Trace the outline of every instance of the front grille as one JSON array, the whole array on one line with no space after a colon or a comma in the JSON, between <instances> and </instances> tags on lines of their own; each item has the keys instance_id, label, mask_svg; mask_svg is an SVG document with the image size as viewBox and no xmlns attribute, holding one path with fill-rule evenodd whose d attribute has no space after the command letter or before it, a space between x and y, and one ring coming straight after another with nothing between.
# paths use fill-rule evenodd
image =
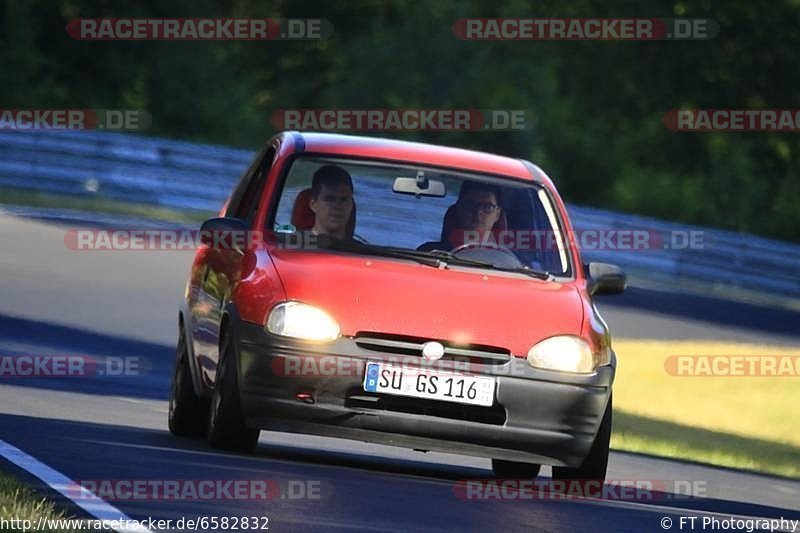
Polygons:
<instances>
[{"instance_id":1,"label":"front grille","mask_svg":"<svg viewBox=\"0 0 800 533\"><path fill-rule=\"evenodd\" d=\"M472 364L496 366L507 364L511 359L510 350L504 348L477 344L457 345L448 341L415 337L393 334L370 332L358 332L354 339L358 347L381 353L421 357L423 344L432 341L440 342L445 348L442 360L447 360Z\"/></svg>"},{"instance_id":2,"label":"front grille","mask_svg":"<svg viewBox=\"0 0 800 533\"><path fill-rule=\"evenodd\" d=\"M503 425L506 421L506 410L501 406L496 404L490 407L461 404L437 400L433 400L368 393L361 390L354 390L352 395L348 396L345 402L345 407L360 409L399 412L417 415L437 417L450 419L497 425Z\"/></svg>"}]
</instances>

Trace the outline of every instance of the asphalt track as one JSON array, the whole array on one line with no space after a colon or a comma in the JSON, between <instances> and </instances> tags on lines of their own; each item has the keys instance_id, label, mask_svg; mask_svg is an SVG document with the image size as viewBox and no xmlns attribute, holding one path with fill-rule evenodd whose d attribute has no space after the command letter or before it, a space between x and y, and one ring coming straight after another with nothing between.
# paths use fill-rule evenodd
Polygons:
<instances>
[{"instance_id":1,"label":"asphalt track","mask_svg":"<svg viewBox=\"0 0 800 533\"><path fill-rule=\"evenodd\" d=\"M680 516L800 518L800 482L786 479L624 453L612 453L608 478L620 480L692 480L705 482L707 497L687 499L665 491L646 501L596 500L465 501L453 489L458 480L489 478L489 461L329 439L263 432L255 455L220 453L209 448L204 441L173 438L166 429L167 392L174 347L176 311L192 254L184 252L79 252L68 250L63 241L67 226L0 215L0 354L78 354L99 357L139 356L151 363L145 376L5 379L0 385L0 438L74 480L179 479L265 479L319 488L319 497L263 500L181 501L147 500L110 502L131 518L177 519L205 516L268 516L270 531L456 531L460 530L535 531L663 531L661 519L672 518L671 531L680 531ZM617 337L677 339L710 339L800 344L799 313L705 298L635 289L623 296L599 304ZM2 460L0 467L15 473L83 517L82 512L37 479Z\"/></svg>"}]
</instances>

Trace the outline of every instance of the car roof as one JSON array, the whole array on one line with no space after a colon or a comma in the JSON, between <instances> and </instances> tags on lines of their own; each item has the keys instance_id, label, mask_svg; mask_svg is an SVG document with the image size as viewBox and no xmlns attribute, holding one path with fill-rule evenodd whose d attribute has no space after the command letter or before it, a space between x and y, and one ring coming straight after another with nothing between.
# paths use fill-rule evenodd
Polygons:
<instances>
[{"instance_id":1,"label":"car roof","mask_svg":"<svg viewBox=\"0 0 800 533\"><path fill-rule=\"evenodd\" d=\"M523 160L482 152L431 144L373 137L324 133L285 132L295 137L297 152L317 153L329 155L338 155L379 159L450 168L510 177L530 181L536 180Z\"/></svg>"}]
</instances>

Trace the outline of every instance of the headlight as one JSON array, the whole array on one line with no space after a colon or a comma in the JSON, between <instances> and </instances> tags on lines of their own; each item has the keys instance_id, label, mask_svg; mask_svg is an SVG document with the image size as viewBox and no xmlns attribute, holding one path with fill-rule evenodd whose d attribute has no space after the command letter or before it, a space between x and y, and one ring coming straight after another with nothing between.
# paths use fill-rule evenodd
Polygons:
<instances>
[{"instance_id":1,"label":"headlight","mask_svg":"<svg viewBox=\"0 0 800 533\"><path fill-rule=\"evenodd\" d=\"M266 326L267 331L273 334L312 341L331 341L337 339L340 335L340 329L336 321L321 309L298 302L285 302L275 306L269 315Z\"/></svg>"},{"instance_id":2,"label":"headlight","mask_svg":"<svg viewBox=\"0 0 800 533\"><path fill-rule=\"evenodd\" d=\"M595 371L594 357L589 344L580 337L563 335L551 337L536 344L528 351L527 361L533 367L542 369L576 373L591 373Z\"/></svg>"}]
</instances>

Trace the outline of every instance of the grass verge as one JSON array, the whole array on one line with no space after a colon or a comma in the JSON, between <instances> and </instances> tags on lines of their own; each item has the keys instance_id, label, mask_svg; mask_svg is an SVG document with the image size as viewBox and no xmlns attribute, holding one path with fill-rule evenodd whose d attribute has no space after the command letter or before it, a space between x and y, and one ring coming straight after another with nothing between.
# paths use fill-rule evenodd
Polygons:
<instances>
[{"instance_id":1,"label":"grass verge","mask_svg":"<svg viewBox=\"0 0 800 533\"><path fill-rule=\"evenodd\" d=\"M100 197L80 196L71 196L29 191L11 188L1 188L0 193L0 203L19 206L49 208L69 209L90 212L122 215L166 221L185 223L199 223L210 217L214 213L185 211L150 205L114 200Z\"/></svg>"},{"instance_id":2,"label":"grass verge","mask_svg":"<svg viewBox=\"0 0 800 533\"><path fill-rule=\"evenodd\" d=\"M672 355L800 355L800 348L702 341L681 341L617 340L614 345L619 360L614 394L615 420L611 446L615 449L689 460L792 477L800 477L800 435L797 431L797 408L799 377L679 377L668 374L664 366L665 359Z\"/></svg>"},{"instance_id":3,"label":"grass verge","mask_svg":"<svg viewBox=\"0 0 800 533\"><path fill-rule=\"evenodd\" d=\"M48 520L60 520L73 518L54 508L55 505L25 486L13 477L0 472L0 519L5 521L0 527L0 531L32 531L24 527L26 520L35 526L42 516ZM46 527L37 531L46 533L50 532L69 533L77 530L71 529L54 529Z\"/></svg>"}]
</instances>

